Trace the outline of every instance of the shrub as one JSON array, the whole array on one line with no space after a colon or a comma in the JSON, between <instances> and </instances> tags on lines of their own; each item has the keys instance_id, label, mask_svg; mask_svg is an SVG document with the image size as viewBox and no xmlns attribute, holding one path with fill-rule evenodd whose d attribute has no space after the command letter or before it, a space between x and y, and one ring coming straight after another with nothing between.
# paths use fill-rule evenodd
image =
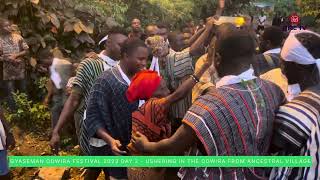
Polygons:
<instances>
[{"instance_id":1,"label":"shrub","mask_svg":"<svg viewBox=\"0 0 320 180\"><path fill-rule=\"evenodd\" d=\"M47 107L43 105L40 103L34 103L33 101L29 100L26 94L17 92L13 94L14 101L16 105L16 109L15 112L7 108L5 114L8 121L13 124L19 126L24 129L33 131L50 127L50 113L47 108Z\"/></svg>"}]
</instances>

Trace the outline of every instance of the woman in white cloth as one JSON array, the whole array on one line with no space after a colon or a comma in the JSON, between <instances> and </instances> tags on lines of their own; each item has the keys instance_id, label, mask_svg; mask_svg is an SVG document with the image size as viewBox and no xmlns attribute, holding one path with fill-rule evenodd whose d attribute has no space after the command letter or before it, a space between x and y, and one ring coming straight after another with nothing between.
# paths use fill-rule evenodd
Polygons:
<instances>
[{"instance_id":1,"label":"woman in white cloth","mask_svg":"<svg viewBox=\"0 0 320 180\"><path fill-rule=\"evenodd\" d=\"M320 125L320 66L320 35L310 31L302 30L304 31L292 31L286 40L281 52L281 56L283 60L282 65L282 70L288 79L290 98L290 102L280 107L277 113L274 125L274 133L272 141L272 150L282 155L312 156L312 166L310 167L291 168L285 167L273 169L271 174L270 179L320 179Z\"/></svg>"}]
</instances>

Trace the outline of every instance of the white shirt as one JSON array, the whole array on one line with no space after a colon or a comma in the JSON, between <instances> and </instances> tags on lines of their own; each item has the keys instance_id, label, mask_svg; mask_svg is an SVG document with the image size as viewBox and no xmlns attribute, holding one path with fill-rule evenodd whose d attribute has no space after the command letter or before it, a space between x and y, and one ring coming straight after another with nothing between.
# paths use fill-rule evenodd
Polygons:
<instances>
[{"instance_id":1,"label":"white shirt","mask_svg":"<svg viewBox=\"0 0 320 180\"><path fill-rule=\"evenodd\" d=\"M110 66L109 68L105 68L105 70L109 69L110 67L114 67L119 64L119 61L116 61L111 58L110 57L105 55L103 50L98 56L103 60L107 63L106 64Z\"/></svg>"},{"instance_id":2,"label":"white shirt","mask_svg":"<svg viewBox=\"0 0 320 180\"><path fill-rule=\"evenodd\" d=\"M280 54L281 50L281 48L274 48L276 49L271 49L263 53L264 55L269 54Z\"/></svg>"},{"instance_id":3,"label":"white shirt","mask_svg":"<svg viewBox=\"0 0 320 180\"><path fill-rule=\"evenodd\" d=\"M235 84L239 83L243 81L247 81L252 80L256 78L256 76L254 76L254 70L251 68L248 69L248 70L236 76L234 75L230 75L222 77L216 84L216 88L222 87L223 86Z\"/></svg>"},{"instance_id":4,"label":"white shirt","mask_svg":"<svg viewBox=\"0 0 320 180\"><path fill-rule=\"evenodd\" d=\"M62 89L61 82L62 82L62 78L58 71L58 69L57 69L59 65L70 65L72 64L68 61L64 59L56 58L54 58L52 64L49 69L50 69L50 78L54 84L57 89Z\"/></svg>"},{"instance_id":5,"label":"white shirt","mask_svg":"<svg viewBox=\"0 0 320 180\"><path fill-rule=\"evenodd\" d=\"M260 16L259 19L259 23L260 25L264 25L267 18L265 15L264 16Z\"/></svg>"},{"instance_id":6,"label":"white shirt","mask_svg":"<svg viewBox=\"0 0 320 180\"><path fill-rule=\"evenodd\" d=\"M299 84L295 84L291 85L288 85L288 91L287 100L290 102L291 101L298 96L299 96L300 92L301 94L301 89Z\"/></svg>"}]
</instances>

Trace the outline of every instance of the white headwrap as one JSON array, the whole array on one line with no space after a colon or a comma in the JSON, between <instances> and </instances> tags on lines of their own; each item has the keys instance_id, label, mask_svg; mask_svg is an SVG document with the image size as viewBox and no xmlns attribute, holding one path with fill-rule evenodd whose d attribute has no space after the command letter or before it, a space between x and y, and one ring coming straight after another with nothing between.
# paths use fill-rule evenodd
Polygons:
<instances>
[{"instance_id":1,"label":"white headwrap","mask_svg":"<svg viewBox=\"0 0 320 180\"><path fill-rule=\"evenodd\" d=\"M319 72L319 77L320 75L320 59L315 59L309 52L300 42L296 37L297 34L304 33L310 33L315 35L319 37L320 39L320 35L311 31L305 30L295 30L291 31L288 37L285 42L281 52L281 56L284 61L293 62L298 63L296 64L307 65L316 64L318 68ZM295 84L293 85L289 85L288 89L289 97L291 98L287 99L290 101L295 97L301 92L299 84Z\"/></svg>"},{"instance_id":2,"label":"white headwrap","mask_svg":"<svg viewBox=\"0 0 320 180\"><path fill-rule=\"evenodd\" d=\"M97 44L99 45L103 42L107 40L108 39L108 35L106 36L100 40L101 41Z\"/></svg>"}]
</instances>

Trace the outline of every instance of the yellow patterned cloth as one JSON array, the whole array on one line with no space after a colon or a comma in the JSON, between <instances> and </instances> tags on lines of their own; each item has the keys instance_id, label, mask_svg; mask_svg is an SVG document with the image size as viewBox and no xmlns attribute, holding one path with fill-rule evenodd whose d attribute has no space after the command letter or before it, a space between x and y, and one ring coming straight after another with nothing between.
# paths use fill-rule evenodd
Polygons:
<instances>
[{"instance_id":1,"label":"yellow patterned cloth","mask_svg":"<svg viewBox=\"0 0 320 180\"><path fill-rule=\"evenodd\" d=\"M156 57L163 57L167 55L169 51L169 46L167 42L166 42L162 36L154 36L147 38L145 42L146 42L147 46L151 48L152 50L152 54Z\"/></svg>"},{"instance_id":2,"label":"yellow patterned cloth","mask_svg":"<svg viewBox=\"0 0 320 180\"><path fill-rule=\"evenodd\" d=\"M217 80L218 79L216 73L214 73L214 67L213 65L201 76L200 81L200 82L196 84L192 90L192 102L193 102L207 89L215 86L214 84L215 80ZM195 66L195 71L199 71L202 66L203 66L204 62L207 57L207 53L199 58ZM211 75L212 74L214 75Z\"/></svg>"},{"instance_id":3,"label":"yellow patterned cloth","mask_svg":"<svg viewBox=\"0 0 320 180\"><path fill-rule=\"evenodd\" d=\"M279 86L286 96L286 98L288 94L287 91L288 87L288 83L286 78L282 73L280 68L279 68L268 71L264 74L261 75L260 78L266 80L270 81Z\"/></svg>"}]
</instances>

